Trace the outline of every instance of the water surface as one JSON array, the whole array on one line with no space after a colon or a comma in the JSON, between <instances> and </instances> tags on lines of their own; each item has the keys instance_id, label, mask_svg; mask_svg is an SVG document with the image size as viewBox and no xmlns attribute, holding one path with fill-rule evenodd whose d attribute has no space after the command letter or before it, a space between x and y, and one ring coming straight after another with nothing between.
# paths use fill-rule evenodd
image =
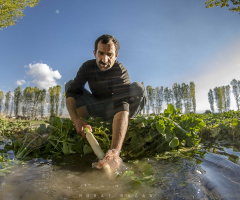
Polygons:
<instances>
[{"instance_id":1,"label":"water surface","mask_svg":"<svg viewBox=\"0 0 240 200\"><path fill-rule=\"evenodd\" d=\"M45 199L52 200L99 199L176 199L239 199L240 189L240 167L239 158L240 154L239 149L230 146L226 147L219 146L217 147L203 147L199 150L195 150L187 152L183 155L176 154L161 159L149 158L144 158L137 162L126 162L123 168L119 171L120 176L112 180L107 178L103 172L92 168L91 165L95 158L91 157L80 157L76 155L70 156L57 157L49 159L34 159L27 161L25 165L17 165L12 168L10 173L3 177L0 177L0 200L41 200ZM136 176L143 176L144 171L143 166L146 164L151 165L154 177L154 181L146 181L141 184L136 182ZM122 173L127 170L133 170L135 173L135 181L131 181L131 177L123 177Z\"/></svg>"}]
</instances>

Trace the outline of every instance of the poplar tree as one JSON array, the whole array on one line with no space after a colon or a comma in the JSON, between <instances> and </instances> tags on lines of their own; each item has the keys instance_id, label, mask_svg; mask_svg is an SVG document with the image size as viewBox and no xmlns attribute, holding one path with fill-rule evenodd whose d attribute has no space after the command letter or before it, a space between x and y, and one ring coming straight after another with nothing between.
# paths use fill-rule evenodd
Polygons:
<instances>
[{"instance_id":1,"label":"poplar tree","mask_svg":"<svg viewBox=\"0 0 240 200\"><path fill-rule=\"evenodd\" d=\"M66 97L65 92L63 92L62 97L60 110L60 114L58 115L62 116L63 115L63 111L65 107L66 103L65 104L66 100Z\"/></svg>"},{"instance_id":2,"label":"poplar tree","mask_svg":"<svg viewBox=\"0 0 240 200\"><path fill-rule=\"evenodd\" d=\"M167 105L168 106L172 101L173 103L173 93L171 89L167 87L164 89L164 99Z\"/></svg>"},{"instance_id":3,"label":"poplar tree","mask_svg":"<svg viewBox=\"0 0 240 200\"><path fill-rule=\"evenodd\" d=\"M220 88L222 95L222 100L223 104L222 102L223 106L223 111L227 112L225 111L227 111L227 107L226 94L225 86L223 86Z\"/></svg>"},{"instance_id":4,"label":"poplar tree","mask_svg":"<svg viewBox=\"0 0 240 200\"><path fill-rule=\"evenodd\" d=\"M182 90L180 84L174 83L174 85L172 86L174 98L175 100L175 105L177 109L178 107L181 111L182 113L182 105L183 107L182 100Z\"/></svg>"},{"instance_id":5,"label":"poplar tree","mask_svg":"<svg viewBox=\"0 0 240 200\"><path fill-rule=\"evenodd\" d=\"M237 107L238 111L239 110L239 106L240 102L238 101L240 101L239 97L240 87L240 82L235 79L233 79L230 84L232 85L232 91L234 95Z\"/></svg>"},{"instance_id":6,"label":"poplar tree","mask_svg":"<svg viewBox=\"0 0 240 200\"><path fill-rule=\"evenodd\" d=\"M19 85L14 91L14 114L15 116L19 115L20 108L21 104L22 96L21 98L22 94L21 88Z\"/></svg>"},{"instance_id":7,"label":"poplar tree","mask_svg":"<svg viewBox=\"0 0 240 200\"><path fill-rule=\"evenodd\" d=\"M56 116L55 115L55 111L54 110L55 106L54 108L55 103L54 92L54 87L50 87L48 90L49 102L49 107L50 117Z\"/></svg>"},{"instance_id":8,"label":"poplar tree","mask_svg":"<svg viewBox=\"0 0 240 200\"><path fill-rule=\"evenodd\" d=\"M9 105L11 96L11 92L9 90L5 95L5 105L4 112L7 117L9 110Z\"/></svg>"},{"instance_id":9,"label":"poplar tree","mask_svg":"<svg viewBox=\"0 0 240 200\"><path fill-rule=\"evenodd\" d=\"M12 117L13 112L14 108L14 101L13 96L14 95L10 94L10 102L9 100L10 104L10 112L9 117Z\"/></svg>"},{"instance_id":10,"label":"poplar tree","mask_svg":"<svg viewBox=\"0 0 240 200\"><path fill-rule=\"evenodd\" d=\"M40 115L42 119L44 115L44 110L46 102L46 90L44 89L42 90L40 90L39 100L40 104L39 111L40 109Z\"/></svg>"},{"instance_id":11,"label":"poplar tree","mask_svg":"<svg viewBox=\"0 0 240 200\"><path fill-rule=\"evenodd\" d=\"M149 115L152 103L153 99L153 89L149 84L146 88L148 101L147 102L146 106L147 108L147 114Z\"/></svg>"},{"instance_id":12,"label":"poplar tree","mask_svg":"<svg viewBox=\"0 0 240 200\"><path fill-rule=\"evenodd\" d=\"M208 99L210 106L210 108L213 114L214 111L214 100L213 91L211 88L208 93Z\"/></svg>"},{"instance_id":13,"label":"poplar tree","mask_svg":"<svg viewBox=\"0 0 240 200\"><path fill-rule=\"evenodd\" d=\"M160 114L161 110L162 110L162 106L164 98L164 90L162 85L160 88L158 87L155 88L156 98L156 114Z\"/></svg>"},{"instance_id":14,"label":"poplar tree","mask_svg":"<svg viewBox=\"0 0 240 200\"><path fill-rule=\"evenodd\" d=\"M190 94L192 103L193 111L195 114L196 112L196 103L195 88L195 83L194 82L190 82Z\"/></svg>"},{"instance_id":15,"label":"poplar tree","mask_svg":"<svg viewBox=\"0 0 240 200\"><path fill-rule=\"evenodd\" d=\"M4 92L2 91L0 91L0 116L2 113L2 108L4 96Z\"/></svg>"},{"instance_id":16,"label":"poplar tree","mask_svg":"<svg viewBox=\"0 0 240 200\"><path fill-rule=\"evenodd\" d=\"M225 87L226 94L225 92L226 98L226 103L227 111L230 111L231 98L230 97L230 85L228 85L226 86Z\"/></svg>"},{"instance_id":17,"label":"poplar tree","mask_svg":"<svg viewBox=\"0 0 240 200\"><path fill-rule=\"evenodd\" d=\"M223 92L221 87L215 87L214 90L214 95L217 107L219 112L222 112L224 107L223 102Z\"/></svg>"},{"instance_id":18,"label":"poplar tree","mask_svg":"<svg viewBox=\"0 0 240 200\"><path fill-rule=\"evenodd\" d=\"M50 104L49 106L51 107L49 107L50 113L50 117L54 116L58 116L59 102L61 91L61 86L59 85L52 87L49 88L48 92Z\"/></svg>"},{"instance_id":19,"label":"poplar tree","mask_svg":"<svg viewBox=\"0 0 240 200\"><path fill-rule=\"evenodd\" d=\"M181 87L182 91L182 97L185 110L185 113L189 113L191 110L192 105L191 102L190 86L188 84L182 83Z\"/></svg>"},{"instance_id":20,"label":"poplar tree","mask_svg":"<svg viewBox=\"0 0 240 200\"><path fill-rule=\"evenodd\" d=\"M23 99L22 112L23 116L31 117L31 116L33 112L33 106L34 92L34 88L30 87L26 87L23 92Z\"/></svg>"},{"instance_id":21,"label":"poplar tree","mask_svg":"<svg viewBox=\"0 0 240 200\"><path fill-rule=\"evenodd\" d=\"M59 103L61 91L61 87L62 86L58 85L54 87L54 91L55 105L55 115L58 116L59 107Z\"/></svg>"},{"instance_id":22,"label":"poplar tree","mask_svg":"<svg viewBox=\"0 0 240 200\"><path fill-rule=\"evenodd\" d=\"M141 112L144 116L146 112L146 106L144 106L144 107L141 111ZM144 87L144 82L142 82L141 83ZM145 86L144 88L146 89ZM64 92L64 94L65 94L65 93Z\"/></svg>"},{"instance_id":23,"label":"poplar tree","mask_svg":"<svg viewBox=\"0 0 240 200\"><path fill-rule=\"evenodd\" d=\"M32 118L36 118L39 112L40 100L40 90L36 87L34 87L33 90L33 104L31 116Z\"/></svg>"}]
</instances>

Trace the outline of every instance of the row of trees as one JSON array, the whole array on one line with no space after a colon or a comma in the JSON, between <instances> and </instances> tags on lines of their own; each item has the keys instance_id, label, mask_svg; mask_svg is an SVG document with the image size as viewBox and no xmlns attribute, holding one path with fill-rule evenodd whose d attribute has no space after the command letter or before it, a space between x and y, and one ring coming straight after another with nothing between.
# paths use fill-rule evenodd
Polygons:
<instances>
[{"instance_id":1,"label":"row of trees","mask_svg":"<svg viewBox=\"0 0 240 200\"><path fill-rule=\"evenodd\" d=\"M48 93L45 89L40 90L39 88L35 87L26 87L23 91L19 85L12 94L9 90L4 96L4 91L0 91L0 115L4 114L4 115L9 117L22 115L23 117L27 117L31 119L34 119L39 117L43 118L46 113L45 111L47 107L49 116L61 116L65 107L65 93L61 94L61 86L57 85L48 89ZM62 98L59 109L60 95ZM2 109L4 103L4 110ZM3 101L5 96L5 102Z\"/></svg>"},{"instance_id":2,"label":"row of trees","mask_svg":"<svg viewBox=\"0 0 240 200\"><path fill-rule=\"evenodd\" d=\"M3 114L10 117L16 116L16 117L20 115L32 119L38 118L38 117L42 118L46 115L55 116L62 116L65 105L65 95L64 91L61 96L61 85L56 85L58 86L50 87L47 92L45 89L41 90L36 87L26 87L23 91L19 85L12 94L10 91L4 95L3 91L0 91L0 115ZM163 110L164 104L168 105L170 103L174 105L182 111L189 112L196 112L195 84L192 81L189 85L184 83L180 84L175 83L171 88L168 87L164 88L163 86L154 88L147 86L146 88L148 100L142 114L148 114L152 113L159 114ZM2 109L4 104L4 110Z\"/></svg>"},{"instance_id":3,"label":"row of trees","mask_svg":"<svg viewBox=\"0 0 240 200\"><path fill-rule=\"evenodd\" d=\"M215 109L214 105L216 105L218 112L222 112L224 111L226 112L230 110L231 99L230 96L231 92L234 94L232 95L234 95L237 107L238 111L239 110L240 102L240 81L238 81L235 79L233 79L229 85L226 86L216 87L214 89L210 89L208 93L208 99L210 106L211 111L215 113ZM232 88L232 91L230 86L231 84Z\"/></svg>"},{"instance_id":4,"label":"row of trees","mask_svg":"<svg viewBox=\"0 0 240 200\"><path fill-rule=\"evenodd\" d=\"M65 92L61 93L61 85L56 85L58 86L50 87L47 92L45 89L41 90L36 87L26 87L23 91L19 85L12 94L9 90L5 95L3 91L0 91L0 115L11 116L9 117L21 115L33 119L40 117L43 119L44 115L51 116L62 116L65 105ZM147 96L148 100L146 105L141 114L148 114L152 113L157 114L161 113L164 108L170 103L181 110L182 113L196 112L196 108L195 85L193 81L188 84L184 83L180 84L174 83L172 88L162 86L154 88L150 85L146 86ZM230 84L230 85L218 87L209 90L208 97L211 111L215 113L215 105L218 112L229 111L231 100L230 96L232 91L235 98L237 108L239 111L240 101L240 81L233 79Z\"/></svg>"},{"instance_id":5,"label":"row of trees","mask_svg":"<svg viewBox=\"0 0 240 200\"><path fill-rule=\"evenodd\" d=\"M190 84L183 83L181 84L174 83L172 87L173 88L165 87L165 89L162 85L161 87L152 88L152 86L147 86L146 88L148 100L146 105L143 111L142 110L143 114L148 114L153 113L158 114L163 110L164 104L168 105L170 103L174 105L181 110L181 112L189 113L190 112L196 112L196 105L195 90L195 86L194 82L190 82Z\"/></svg>"}]
</instances>

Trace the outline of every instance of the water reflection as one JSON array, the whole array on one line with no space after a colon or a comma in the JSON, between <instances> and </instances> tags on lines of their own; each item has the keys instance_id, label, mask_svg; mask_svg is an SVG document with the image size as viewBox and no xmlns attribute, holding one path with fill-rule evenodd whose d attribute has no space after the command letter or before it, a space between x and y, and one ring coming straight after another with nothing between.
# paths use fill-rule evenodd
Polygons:
<instances>
[{"instance_id":1,"label":"water reflection","mask_svg":"<svg viewBox=\"0 0 240 200\"><path fill-rule=\"evenodd\" d=\"M172 199L239 199L240 189L240 172L239 157L240 153L238 147L230 147L216 146L212 147L204 146L201 149L189 151L181 154L173 154L163 159L142 159L141 161L125 163L125 167L119 172L122 175L112 180L108 179L101 171L91 168L91 163L94 162L95 157L83 157L75 156L55 157L50 160L36 159L28 161L26 165L18 165L13 168L11 173L0 179L1 184L0 189L0 200L8 199L15 200L40 200L47 199L51 200L100 199ZM154 176L154 181L147 181L140 183L140 175L148 174L150 169ZM132 176L122 178L125 170L132 170L136 176L134 179ZM142 166L151 166L151 168L145 168Z\"/></svg>"},{"instance_id":2,"label":"water reflection","mask_svg":"<svg viewBox=\"0 0 240 200\"><path fill-rule=\"evenodd\" d=\"M141 193L135 187L128 183L123 179L117 178L113 180L106 178L106 175L99 170L91 168L91 162L85 158L80 159L75 156L69 156L62 159L57 159L46 161L40 159L32 161L25 165L16 167L13 170L9 175L2 180L0 191L0 199L7 199L16 200L20 199L27 200L58 199L56 200L71 199L113 199L134 198L142 197L146 199L146 197L152 195L152 193L148 187L141 188Z\"/></svg>"}]
</instances>

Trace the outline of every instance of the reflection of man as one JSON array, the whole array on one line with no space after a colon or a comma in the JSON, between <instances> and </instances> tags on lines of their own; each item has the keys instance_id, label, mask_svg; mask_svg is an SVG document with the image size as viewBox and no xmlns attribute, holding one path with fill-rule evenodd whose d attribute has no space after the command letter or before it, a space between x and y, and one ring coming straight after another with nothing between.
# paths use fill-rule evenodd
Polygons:
<instances>
[{"instance_id":1,"label":"reflection of man","mask_svg":"<svg viewBox=\"0 0 240 200\"><path fill-rule=\"evenodd\" d=\"M111 148L106 154L104 159L99 161L96 167L101 168L106 162L119 161L121 160L119 156L126 133L128 125L128 119L135 117L144 106L146 102L146 93L144 87L140 84L136 82L131 84L129 78L128 72L124 66L115 59L118 57L119 44L118 40L114 37L110 35L101 35L95 42L95 46L94 55L96 59L87 61L81 66L74 80L69 81L66 85L66 103L68 111L78 133L85 137L83 130L86 127L92 130L90 125L85 120L90 116L97 117L101 117L106 121L112 121L112 137ZM91 93L84 88L86 82L88 82Z\"/></svg>"}]
</instances>

